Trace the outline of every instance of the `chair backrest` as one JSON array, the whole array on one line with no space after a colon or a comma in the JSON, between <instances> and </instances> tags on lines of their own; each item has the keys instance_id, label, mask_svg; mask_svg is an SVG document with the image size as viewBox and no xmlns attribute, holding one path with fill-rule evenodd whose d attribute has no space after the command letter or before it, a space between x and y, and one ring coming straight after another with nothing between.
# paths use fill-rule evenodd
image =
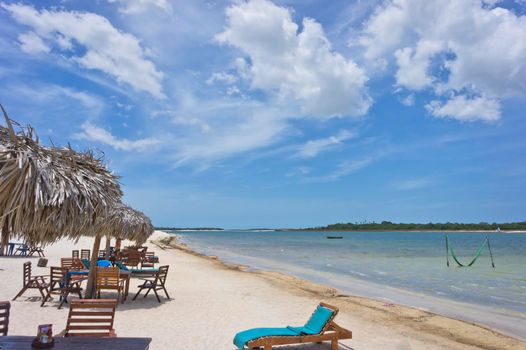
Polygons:
<instances>
[{"instance_id":1,"label":"chair backrest","mask_svg":"<svg viewBox=\"0 0 526 350\"><path fill-rule=\"evenodd\" d=\"M8 332L9 319L10 311L10 303L7 301L0 301L0 336L7 336Z\"/></svg>"},{"instance_id":2,"label":"chair backrest","mask_svg":"<svg viewBox=\"0 0 526 350\"><path fill-rule=\"evenodd\" d=\"M143 258L143 254L141 252L135 251L127 251L123 254L122 258L122 262L126 265L131 266L138 266L140 262L141 262Z\"/></svg>"},{"instance_id":3,"label":"chair backrest","mask_svg":"<svg viewBox=\"0 0 526 350\"><path fill-rule=\"evenodd\" d=\"M165 265L163 266L159 266L156 280L157 279L156 283L160 283L160 285L164 285L167 278L168 268L169 270L169 265Z\"/></svg>"},{"instance_id":4,"label":"chair backrest","mask_svg":"<svg viewBox=\"0 0 526 350\"><path fill-rule=\"evenodd\" d=\"M117 299L80 299L71 301L65 333L65 337L75 336L107 337L112 335L115 311L117 304Z\"/></svg>"},{"instance_id":5,"label":"chair backrest","mask_svg":"<svg viewBox=\"0 0 526 350\"><path fill-rule=\"evenodd\" d=\"M80 258L79 251L80 250L72 250L72 258L74 258L75 260L75 258L79 259Z\"/></svg>"},{"instance_id":6,"label":"chair backrest","mask_svg":"<svg viewBox=\"0 0 526 350\"><path fill-rule=\"evenodd\" d=\"M81 260L77 258L61 258L61 267L63 268L67 268L71 270L79 270L84 269L84 266Z\"/></svg>"},{"instance_id":7,"label":"chair backrest","mask_svg":"<svg viewBox=\"0 0 526 350\"><path fill-rule=\"evenodd\" d=\"M50 267L50 283L52 284L56 282L58 283L62 283L64 279L63 270L63 268L61 267Z\"/></svg>"},{"instance_id":8,"label":"chair backrest","mask_svg":"<svg viewBox=\"0 0 526 350\"><path fill-rule=\"evenodd\" d=\"M32 270L31 266L31 262L27 262L23 264L23 286L25 286L30 283L31 277L31 270Z\"/></svg>"},{"instance_id":9,"label":"chair backrest","mask_svg":"<svg viewBox=\"0 0 526 350\"><path fill-rule=\"evenodd\" d=\"M101 258L105 258L106 254L106 251L104 250L99 250L99 252L98 257Z\"/></svg>"},{"instance_id":10,"label":"chair backrest","mask_svg":"<svg viewBox=\"0 0 526 350\"><path fill-rule=\"evenodd\" d=\"M80 253L81 255L81 259L86 259L90 260L90 250L88 249L82 249Z\"/></svg>"},{"instance_id":11,"label":"chair backrest","mask_svg":"<svg viewBox=\"0 0 526 350\"><path fill-rule=\"evenodd\" d=\"M119 287L120 269L117 267L97 267L96 274L96 289L116 289Z\"/></svg>"}]
</instances>

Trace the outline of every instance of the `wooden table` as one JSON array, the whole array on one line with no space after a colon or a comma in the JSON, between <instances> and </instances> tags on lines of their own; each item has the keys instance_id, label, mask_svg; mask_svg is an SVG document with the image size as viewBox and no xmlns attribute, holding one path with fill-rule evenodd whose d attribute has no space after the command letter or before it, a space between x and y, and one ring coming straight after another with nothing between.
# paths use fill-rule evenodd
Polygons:
<instances>
[{"instance_id":1,"label":"wooden table","mask_svg":"<svg viewBox=\"0 0 526 350\"><path fill-rule=\"evenodd\" d=\"M70 337L66 338L56 337L54 346L49 349L54 350L105 350L109 349L116 350L147 350L151 341L151 338L131 338L119 337L107 338L85 337ZM35 337L29 336L4 336L0 338L0 350L30 350L35 349L30 345Z\"/></svg>"}]
</instances>

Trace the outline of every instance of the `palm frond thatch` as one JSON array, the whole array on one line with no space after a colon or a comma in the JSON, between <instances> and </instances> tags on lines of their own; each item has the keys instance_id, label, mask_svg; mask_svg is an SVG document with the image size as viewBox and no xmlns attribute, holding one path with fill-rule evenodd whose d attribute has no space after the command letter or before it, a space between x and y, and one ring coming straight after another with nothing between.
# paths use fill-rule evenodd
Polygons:
<instances>
[{"instance_id":1,"label":"palm frond thatch","mask_svg":"<svg viewBox=\"0 0 526 350\"><path fill-rule=\"evenodd\" d=\"M91 152L78 152L69 147L48 147L41 145L31 127L21 128L15 132L8 117L4 112L9 127L0 126L0 226L4 235L6 230L11 236L19 236L29 243L40 244L51 243L63 237L78 238L82 235L95 234L98 229L96 225L100 217L106 217L109 209L114 203L119 202L122 194L118 181L118 177L109 172L100 159Z\"/></svg>"},{"instance_id":2,"label":"palm frond thatch","mask_svg":"<svg viewBox=\"0 0 526 350\"><path fill-rule=\"evenodd\" d=\"M126 205L121 203L118 203L111 208L107 217L103 219L100 225L101 232L112 237L134 241L139 245L144 243L153 232L153 226L150 219L145 214Z\"/></svg>"}]
</instances>

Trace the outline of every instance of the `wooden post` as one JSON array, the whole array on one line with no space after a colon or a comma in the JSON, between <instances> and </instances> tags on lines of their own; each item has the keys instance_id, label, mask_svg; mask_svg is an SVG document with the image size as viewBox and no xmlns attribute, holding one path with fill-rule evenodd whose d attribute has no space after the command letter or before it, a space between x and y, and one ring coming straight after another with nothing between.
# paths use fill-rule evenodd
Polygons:
<instances>
[{"instance_id":1,"label":"wooden post","mask_svg":"<svg viewBox=\"0 0 526 350\"><path fill-rule=\"evenodd\" d=\"M0 247L0 256L7 255L7 251L9 242L9 238L8 223L6 218L1 232Z\"/></svg>"},{"instance_id":2,"label":"wooden post","mask_svg":"<svg viewBox=\"0 0 526 350\"><path fill-rule=\"evenodd\" d=\"M122 240L121 238L117 238L116 241L115 246L115 250L120 250L121 248L121 244Z\"/></svg>"},{"instance_id":3,"label":"wooden post","mask_svg":"<svg viewBox=\"0 0 526 350\"><path fill-rule=\"evenodd\" d=\"M109 260L110 255L111 239L110 235L107 235L106 238L105 255L105 259L108 260Z\"/></svg>"},{"instance_id":4,"label":"wooden post","mask_svg":"<svg viewBox=\"0 0 526 350\"><path fill-rule=\"evenodd\" d=\"M101 239L101 235L99 232L95 237L95 239L91 256L90 267L86 289L85 298L92 298L94 294L94 286L96 270L98 258L98 254L100 247Z\"/></svg>"}]
</instances>

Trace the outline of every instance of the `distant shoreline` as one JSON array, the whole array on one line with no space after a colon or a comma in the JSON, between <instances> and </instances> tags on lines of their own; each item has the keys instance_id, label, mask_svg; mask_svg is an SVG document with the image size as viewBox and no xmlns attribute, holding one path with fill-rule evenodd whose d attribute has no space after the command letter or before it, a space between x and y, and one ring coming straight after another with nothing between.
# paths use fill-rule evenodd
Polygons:
<instances>
[{"instance_id":1,"label":"distant shoreline","mask_svg":"<svg viewBox=\"0 0 526 350\"><path fill-rule=\"evenodd\" d=\"M498 231L492 230L413 230L395 229L391 230L383 229L357 230L349 229L286 229L282 228L276 229L221 229L173 229L167 229L165 228L160 231L185 232L223 232L227 231L266 232L326 232L330 233L339 232L359 232L363 233L370 232L382 232L386 233L391 232L395 233L398 232L432 233L437 233L441 232L446 233L496 233L494 234L503 233L510 233L525 234L526 230L502 230Z\"/></svg>"}]
</instances>

